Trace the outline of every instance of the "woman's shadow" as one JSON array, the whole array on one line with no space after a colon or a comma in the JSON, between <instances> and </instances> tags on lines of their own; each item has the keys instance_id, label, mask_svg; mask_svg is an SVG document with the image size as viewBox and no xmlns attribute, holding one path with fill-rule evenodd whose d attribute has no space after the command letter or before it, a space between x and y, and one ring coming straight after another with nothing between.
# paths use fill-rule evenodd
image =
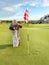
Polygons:
<instances>
[{"instance_id":1,"label":"woman's shadow","mask_svg":"<svg viewBox=\"0 0 49 65\"><path fill-rule=\"evenodd\" d=\"M0 50L3 49L10 47L12 47L12 44L3 44L1 45L0 46Z\"/></svg>"}]
</instances>

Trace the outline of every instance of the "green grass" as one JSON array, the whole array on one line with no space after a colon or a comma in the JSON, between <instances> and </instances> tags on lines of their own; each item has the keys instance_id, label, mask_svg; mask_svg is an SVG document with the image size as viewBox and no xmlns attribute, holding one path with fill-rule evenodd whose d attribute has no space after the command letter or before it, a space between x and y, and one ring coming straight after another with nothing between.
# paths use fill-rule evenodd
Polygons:
<instances>
[{"instance_id":1,"label":"green grass","mask_svg":"<svg viewBox=\"0 0 49 65\"><path fill-rule=\"evenodd\" d=\"M24 24L24 25L22 29L20 29L20 34L21 40L20 41L21 45L17 48L13 48L12 45L12 34L10 30L9 29L9 25L11 24L7 24L3 23L4 24L0 24L0 65L49 65L49 24L28 24L30 25ZM29 56L28 53L28 43L29 45ZM28 36L29 34L29 38L26 36ZM29 39L29 41L27 40Z\"/></svg>"}]
</instances>

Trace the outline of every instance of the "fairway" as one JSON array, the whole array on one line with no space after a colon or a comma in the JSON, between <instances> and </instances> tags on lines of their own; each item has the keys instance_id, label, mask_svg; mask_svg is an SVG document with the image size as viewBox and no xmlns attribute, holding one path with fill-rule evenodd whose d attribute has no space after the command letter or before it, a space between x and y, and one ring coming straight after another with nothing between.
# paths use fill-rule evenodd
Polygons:
<instances>
[{"instance_id":1,"label":"fairway","mask_svg":"<svg viewBox=\"0 0 49 65\"><path fill-rule=\"evenodd\" d=\"M9 26L10 24L9 23L5 24L7 23L3 23L1 24L0 25L0 65L49 65L49 24L31 24L27 25L29 24L24 24L23 28L21 29L20 30L20 39L21 37L20 42L20 46L16 48L13 48L12 45L12 34L10 30L9 31ZM29 45L29 55L28 52L28 43Z\"/></svg>"}]
</instances>

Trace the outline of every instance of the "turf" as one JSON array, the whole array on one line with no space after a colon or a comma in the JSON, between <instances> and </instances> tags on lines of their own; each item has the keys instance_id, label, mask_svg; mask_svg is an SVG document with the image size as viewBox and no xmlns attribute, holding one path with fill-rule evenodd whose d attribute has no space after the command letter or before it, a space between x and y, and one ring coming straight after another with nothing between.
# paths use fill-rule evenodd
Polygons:
<instances>
[{"instance_id":1,"label":"turf","mask_svg":"<svg viewBox=\"0 0 49 65\"><path fill-rule=\"evenodd\" d=\"M17 48L13 48L12 45L12 34L10 30L9 31L9 26L10 24L9 24L4 23L0 24L0 65L49 65L49 24L28 24L30 25L26 24L23 24L23 28L21 29L20 30L20 39L21 37L20 41L21 45ZM28 43L29 45L29 55L28 52Z\"/></svg>"}]
</instances>

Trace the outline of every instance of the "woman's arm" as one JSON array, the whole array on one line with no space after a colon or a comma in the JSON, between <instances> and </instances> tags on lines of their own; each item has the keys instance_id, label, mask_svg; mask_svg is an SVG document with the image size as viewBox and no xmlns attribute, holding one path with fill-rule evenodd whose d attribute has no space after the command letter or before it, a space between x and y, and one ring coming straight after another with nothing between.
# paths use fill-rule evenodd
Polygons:
<instances>
[{"instance_id":1,"label":"woman's arm","mask_svg":"<svg viewBox=\"0 0 49 65\"><path fill-rule=\"evenodd\" d=\"M22 25L19 25L20 28L22 28Z\"/></svg>"}]
</instances>

